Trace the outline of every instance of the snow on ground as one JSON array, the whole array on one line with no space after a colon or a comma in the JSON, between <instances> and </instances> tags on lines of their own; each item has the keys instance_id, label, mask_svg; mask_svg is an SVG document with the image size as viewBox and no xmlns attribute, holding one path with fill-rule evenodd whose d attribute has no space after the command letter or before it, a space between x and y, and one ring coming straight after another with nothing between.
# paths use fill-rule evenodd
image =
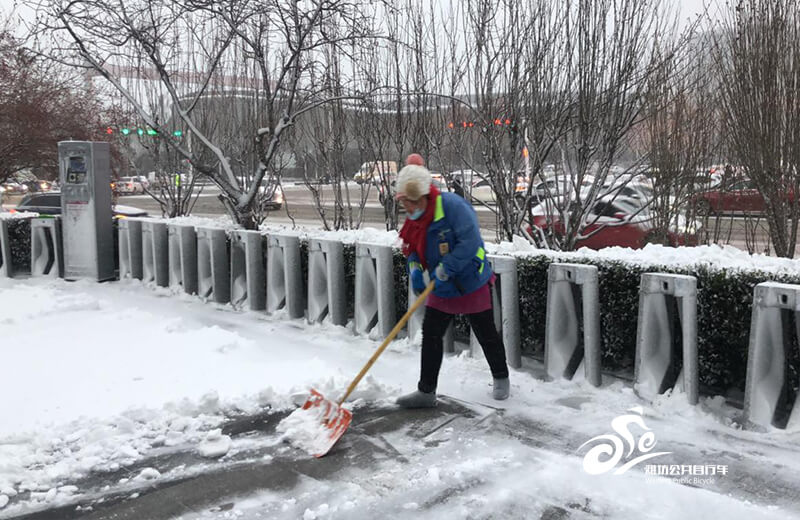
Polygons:
<instances>
[{"instance_id":1,"label":"snow on ground","mask_svg":"<svg viewBox=\"0 0 800 520\"><path fill-rule=\"evenodd\" d=\"M214 466L248 442L221 434L220 425L231 413L256 413L267 408L290 410L311 386L336 400L377 345L367 338L356 337L346 328L244 312L129 281L101 284L42 279L0 280L0 355L4 366L0 382L0 519L38 508L70 503L86 491L73 484L89 473L129 466L158 450L193 449ZM800 496L761 496L756 478L764 473L794 484L799 473L798 432L773 431L758 433L739 429L736 413L719 398L705 398L698 407L688 406L680 392L659 397L652 404L637 397L627 384L610 379L599 389L579 381L543 382L537 362L527 359L524 369L512 372L512 398L504 403L504 422L540 425L541 431L520 429L508 436L500 423L469 427L454 423L422 441L397 431L386 438L402 456L386 459L376 467L346 466L333 480L302 479L289 490L265 490L236 498L235 509L215 508L182 517L186 520L205 518L462 518L567 518L627 518L800 518ZM654 433L657 451L672 451L671 464L726 465L728 474L715 476L716 483L678 483L646 475L642 464L622 475L586 473L583 466L586 449L578 453L575 447L597 436L611 434L614 418L633 413ZM355 414L367 403L392 413L392 399L415 386L419 364L417 347L402 339L391 344L349 400ZM438 392L466 402L498 405L489 398L491 380L484 361L461 354L445 359ZM180 471L147 467L119 484L134 492L141 483L180 477ZM11 500L30 490L30 501ZM276 431L273 442L285 440Z\"/></svg>"}]
</instances>

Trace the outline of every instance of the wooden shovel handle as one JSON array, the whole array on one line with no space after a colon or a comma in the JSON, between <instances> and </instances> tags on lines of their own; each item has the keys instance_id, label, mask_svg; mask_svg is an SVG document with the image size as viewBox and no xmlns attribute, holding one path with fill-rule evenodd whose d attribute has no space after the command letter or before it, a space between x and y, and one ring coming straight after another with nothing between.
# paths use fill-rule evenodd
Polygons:
<instances>
[{"instance_id":1,"label":"wooden shovel handle","mask_svg":"<svg viewBox=\"0 0 800 520\"><path fill-rule=\"evenodd\" d=\"M349 386L343 397L337 402L340 406L349 396L366 373L391 342L414 313L423 303L434 288L435 282L432 280L426 288L394 327Z\"/></svg>"}]
</instances>

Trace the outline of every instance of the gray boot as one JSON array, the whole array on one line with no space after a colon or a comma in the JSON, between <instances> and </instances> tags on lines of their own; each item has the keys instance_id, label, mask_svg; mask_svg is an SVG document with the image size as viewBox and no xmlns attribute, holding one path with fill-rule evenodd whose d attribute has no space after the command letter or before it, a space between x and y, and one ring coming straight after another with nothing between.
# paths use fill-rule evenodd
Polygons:
<instances>
[{"instance_id":1,"label":"gray boot","mask_svg":"<svg viewBox=\"0 0 800 520\"><path fill-rule=\"evenodd\" d=\"M493 398L496 400L504 400L508 398L510 393L510 382L509 378L505 378L501 379L493 379Z\"/></svg>"},{"instance_id":2,"label":"gray boot","mask_svg":"<svg viewBox=\"0 0 800 520\"><path fill-rule=\"evenodd\" d=\"M418 408L428 408L435 407L437 402L436 394L435 392L427 393L417 390L413 392L397 398L396 402L400 407L409 409Z\"/></svg>"}]
</instances>

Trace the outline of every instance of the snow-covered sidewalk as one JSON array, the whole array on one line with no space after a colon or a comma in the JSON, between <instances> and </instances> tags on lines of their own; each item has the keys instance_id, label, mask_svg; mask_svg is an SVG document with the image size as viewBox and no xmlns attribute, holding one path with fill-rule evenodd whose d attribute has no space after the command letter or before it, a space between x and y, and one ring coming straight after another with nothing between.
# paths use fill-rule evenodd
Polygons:
<instances>
[{"instance_id":1,"label":"snow-covered sidewalk","mask_svg":"<svg viewBox=\"0 0 800 520\"><path fill-rule=\"evenodd\" d=\"M208 518L495 518L800 518L800 434L792 431L746 432L736 426L736 414L720 398L704 399L699 407L688 407L682 394L666 395L649 404L636 396L628 385L609 379L600 390L579 382L540 380L540 365L527 359L524 369L512 372L512 398L498 405L489 398L491 378L483 360L460 355L445 359L438 392L447 395L440 414L425 422L425 436L415 434L414 412L398 412L391 403L398 394L414 388L418 369L418 348L405 339L394 342L351 397L355 418L341 449L322 461L311 460L270 427L257 436L230 433L230 421L280 412L285 417L301 394L313 386L329 397L338 397L378 344L347 329L237 311L134 282L100 284L39 279L0 281L0 518L10 518L33 511L68 505L73 512L103 518L89 509L98 492L80 487L94 475L113 475L125 468L136 469L103 491L125 493L135 501L159 485L227 467L267 467L276 460L301 476L289 487L261 489L249 487L246 494L209 496L203 509L181 514L183 519ZM597 459L598 464L619 453L621 465L643 453L670 452L616 476L613 471L592 475L585 470L585 455L599 443L581 444L603 434L621 441L625 453L611 450ZM189 452L207 462L195 466L141 467L159 455ZM612 430L611 422L624 414L650 429L631 427L633 445ZM373 421L393 416L409 423L371 436L365 417ZM361 439L380 445L380 456L367 462L353 455ZM309 477L314 464L335 465L335 476ZM650 475L660 466L677 466L683 475L666 478Z\"/></svg>"}]
</instances>

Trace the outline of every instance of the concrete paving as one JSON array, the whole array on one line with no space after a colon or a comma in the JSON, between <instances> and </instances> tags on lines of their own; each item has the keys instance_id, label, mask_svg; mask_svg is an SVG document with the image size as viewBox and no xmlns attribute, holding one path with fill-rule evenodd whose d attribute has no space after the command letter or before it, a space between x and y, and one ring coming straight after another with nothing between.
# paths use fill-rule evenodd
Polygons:
<instances>
[{"instance_id":1,"label":"concrete paving","mask_svg":"<svg viewBox=\"0 0 800 520\"><path fill-rule=\"evenodd\" d=\"M481 437L490 432L520 444L574 457L579 447L587 439L577 437L564 427L536 421L527 416L509 415L501 408L442 397L436 409L402 410L395 407L363 407L356 410L349 430L327 456L317 460L276 440L275 427L289 412L265 412L258 415L232 418L223 426L223 433L240 440L246 439L245 448L220 460L203 459L190 447L155 453L131 466L114 472L93 474L78 482L68 482L79 487L83 496L68 505L30 513L13 518L32 520L64 520L79 519L106 520L164 520L189 513L220 512L235 508L238 498L266 490L290 493L301 480L308 478L318 481L340 481L348 470L355 468L369 472L388 461L401 466L409 462L408 445L412 446L414 456L442 442L441 431L454 430L463 435ZM680 464L688 460L712 460L717 464L727 464L736 470L726 477L705 488L710 491L757 503L778 506L792 512L800 512L800 472L782 463L782 457L800 457L800 448L779 455L764 456L777 449L768 442L746 441L728 434L718 433L731 449L710 454L705 446L688 443L670 443L671 454L659 460L665 464ZM538 516L542 519L597 518L604 516L578 503L550 505ZM467 482L460 487L447 489L427 498L421 509L430 509L454 495L471 493ZM157 468L163 476L152 483L130 480L145 468ZM412 442L405 444L405 454L386 439L399 435ZM581 408L581 399L572 399L557 403L566 407Z\"/></svg>"},{"instance_id":2,"label":"concrete paving","mask_svg":"<svg viewBox=\"0 0 800 520\"><path fill-rule=\"evenodd\" d=\"M338 472L351 467L370 468L389 458L403 462L404 456L380 438L383 434L403 429L409 435L420 440L420 446L425 447L425 438L454 421L478 424L496 412L490 408L476 409L445 398L432 410L403 410L395 408L359 408L348 431L326 457L316 459L296 450L285 450L282 444L271 444L240 452L225 462L208 461L193 451L179 451L154 455L116 472L94 474L78 482L69 483L79 487L84 495L79 501L68 505L14 517L21 520L68 520L73 519L160 520L203 510L224 501L225 497L240 496L266 489L277 491L291 489L303 475L318 480L335 479ZM255 439L275 436L275 427L289 412L283 411L231 419L223 428L223 433L234 438L247 436ZM120 485L120 480L131 478L147 467L157 468L165 477L150 485ZM178 478L168 479L170 472L177 469Z\"/></svg>"}]
</instances>

